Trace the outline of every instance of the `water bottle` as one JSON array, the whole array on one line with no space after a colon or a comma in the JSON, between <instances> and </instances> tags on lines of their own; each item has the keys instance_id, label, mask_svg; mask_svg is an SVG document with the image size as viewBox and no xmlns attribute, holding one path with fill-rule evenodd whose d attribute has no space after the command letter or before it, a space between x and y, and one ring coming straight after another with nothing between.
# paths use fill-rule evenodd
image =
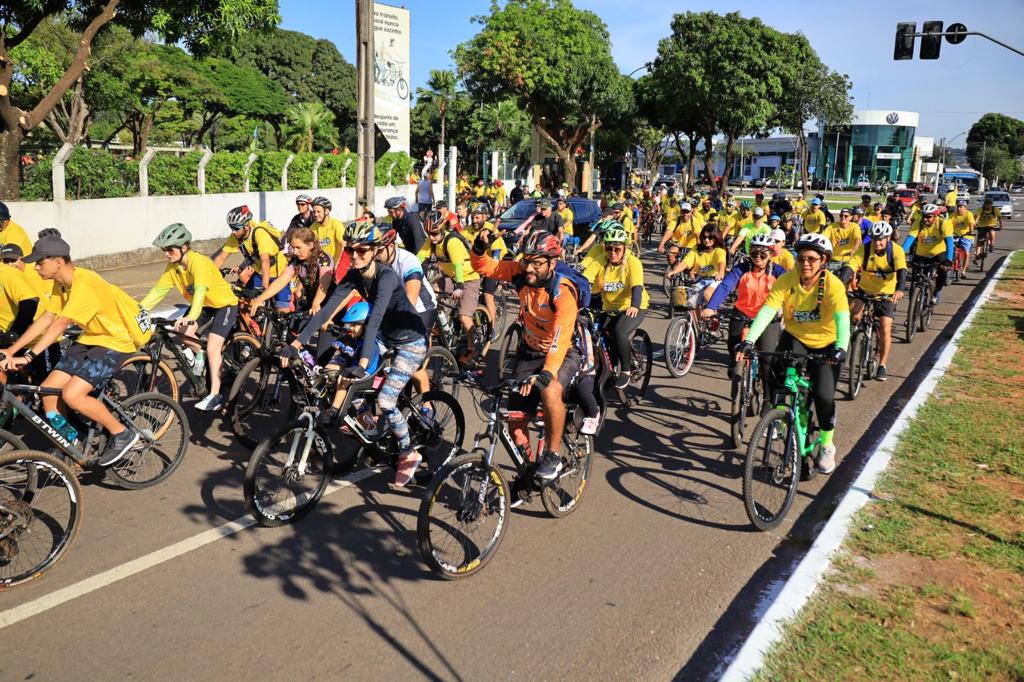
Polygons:
<instances>
[{"instance_id":1,"label":"water bottle","mask_svg":"<svg viewBox=\"0 0 1024 682\"><path fill-rule=\"evenodd\" d=\"M312 368L316 366L316 360L308 350L303 349L298 352L300 357L304 362L308 368Z\"/></svg>"},{"instance_id":2,"label":"water bottle","mask_svg":"<svg viewBox=\"0 0 1024 682\"><path fill-rule=\"evenodd\" d=\"M190 368L195 368L195 363L196 356L191 348L185 347L183 350L183 355Z\"/></svg>"},{"instance_id":3,"label":"water bottle","mask_svg":"<svg viewBox=\"0 0 1024 682\"><path fill-rule=\"evenodd\" d=\"M204 375L206 369L205 352L201 350L195 354L194 361L194 367L193 371L196 376L200 377Z\"/></svg>"},{"instance_id":4,"label":"water bottle","mask_svg":"<svg viewBox=\"0 0 1024 682\"><path fill-rule=\"evenodd\" d=\"M444 310L438 309L438 320L442 331L446 336L450 336L452 332L452 328L451 323L447 315Z\"/></svg>"},{"instance_id":5,"label":"water bottle","mask_svg":"<svg viewBox=\"0 0 1024 682\"><path fill-rule=\"evenodd\" d=\"M52 426L56 430L67 440L72 443L76 441L78 434L77 430L73 426L69 424L64 416L58 412L54 411L49 411L46 416Z\"/></svg>"}]
</instances>

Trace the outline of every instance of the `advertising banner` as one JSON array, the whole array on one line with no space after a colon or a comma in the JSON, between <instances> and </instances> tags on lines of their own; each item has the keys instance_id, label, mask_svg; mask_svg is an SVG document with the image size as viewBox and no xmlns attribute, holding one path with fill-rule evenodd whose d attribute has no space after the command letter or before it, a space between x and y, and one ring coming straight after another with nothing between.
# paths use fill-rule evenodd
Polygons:
<instances>
[{"instance_id":1,"label":"advertising banner","mask_svg":"<svg viewBox=\"0 0 1024 682\"><path fill-rule=\"evenodd\" d=\"M410 154L410 65L409 10L378 3L374 3L374 121L390 144L390 151L403 151Z\"/></svg>"}]
</instances>

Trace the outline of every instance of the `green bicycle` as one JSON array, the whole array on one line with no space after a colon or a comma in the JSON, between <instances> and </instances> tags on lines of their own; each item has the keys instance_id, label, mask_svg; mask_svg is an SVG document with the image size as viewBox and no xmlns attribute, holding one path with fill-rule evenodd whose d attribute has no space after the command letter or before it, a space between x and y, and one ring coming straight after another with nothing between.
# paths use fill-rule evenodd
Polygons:
<instances>
[{"instance_id":1,"label":"green bicycle","mask_svg":"<svg viewBox=\"0 0 1024 682\"><path fill-rule=\"evenodd\" d=\"M743 495L745 510L750 521L758 530L765 531L773 529L781 523L795 499L797 486L802 477L807 481L816 474L815 459L821 444L811 413L811 383L806 371L808 361L831 362L831 358L821 354L798 355L790 351L776 352L756 352L757 357L779 357L786 365L785 381L773 394L772 404L776 406L763 415L753 433L748 446L743 478Z\"/></svg>"}]
</instances>

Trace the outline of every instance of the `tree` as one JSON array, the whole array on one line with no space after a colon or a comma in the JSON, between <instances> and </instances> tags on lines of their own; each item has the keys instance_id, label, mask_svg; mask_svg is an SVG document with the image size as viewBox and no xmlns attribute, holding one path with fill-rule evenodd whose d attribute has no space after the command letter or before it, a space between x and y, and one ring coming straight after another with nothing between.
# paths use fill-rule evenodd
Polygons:
<instances>
[{"instance_id":1,"label":"tree","mask_svg":"<svg viewBox=\"0 0 1024 682\"><path fill-rule=\"evenodd\" d=\"M1005 163L1007 159L1020 157L1024 152L1024 121L1019 120L999 113L986 113L970 128L967 138L967 157L972 166L983 174L986 178L1005 177L1010 166ZM1004 172L999 172L1000 166Z\"/></svg>"},{"instance_id":2,"label":"tree","mask_svg":"<svg viewBox=\"0 0 1024 682\"><path fill-rule=\"evenodd\" d=\"M327 144L333 146L337 144L338 136L333 114L325 105L319 102L307 102L289 106L285 114L289 133L288 146L298 152L311 152L316 149L318 140Z\"/></svg>"},{"instance_id":3,"label":"tree","mask_svg":"<svg viewBox=\"0 0 1024 682\"><path fill-rule=\"evenodd\" d=\"M631 110L633 104L629 79L619 73L610 53L610 36L606 26L595 13L574 8L569 0L509 0L503 7L492 1L491 14L473 19L483 27L472 39L457 46L453 54L460 77L473 97L488 104L511 98L528 115L535 129L560 160L566 180L574 183L577 175L576 151L604 123Z\"/></svg>"},{"instance_id":4,"label":"tree","mask_svg":"<svg viewBox=\"0 0 1024 682\"><path fill-rule=\"evenodd\" d=\"M445 148L446 140L446 128L448 108L457 97L456 78L454 72L447 70L431 70L427 81L426 88L418 88L416 96L418 101L422 99L429 101L432 106L436 107L440 120L440 146Z\"/></svg>"},{"instance_id":5,"label":"tree","mask_svg":"<svg viewBox=\"0 0 1024 682\"><path fill-rule=\"evenodd\" d=\"M283 88L254 68L237 64L222 58L208 58L201 63L199 73L211 82L221 97L214 101L194 102L189 110L200 114L202 121L198 130L196 142L201 142L204 136L222 116L238 115L268 121L274 128L278 142L282 140L281 126L287 104L287 96ZM216 148L215 132L210 137L210 149Z\"/></svg>"},{"instance_id":6,"label":"tree","mask_svg":"<svg viewBox=\"0 0 1024 682\"><path fill-rule=\"evenodd\" d=\"M663 60L656 59L649 74L637 79L634 89L638 112L653 124L667 131L681 159L688 163L686 181L689 186L693 184L698 145L702 139L706 141L706 147L711 147L707 142L716 132L715 122L710 113L710 105L702 104L699 98L706 96L698 84L692 81L685 84L672 81L666 72L672 67ZM672 45L665 45L666 52L671 53ZM713 169L707 168L708 177L713 176ZM631 122L627 121L623 127L631 129ZM687 138L685 149L682 138ZM686 91L686 86L695 86Z\"/></svg>"},{"instance_id":7,"label":"tree","mask_svg":"<svg viewBox=\"0 0 1024 682\"><path fill-rule=\"evenodd\" d=\"M41 124L87 70L97 34L111 22L126 27L133 35L140 36L147 31L154 31L169 42L183 42L193 54L201 54L212 46L233 41L250 29L271 27L280 20L276 0L195 0L188 2L173 0L0 0L0 167L0 196L14 198L19 194L18 177L20 145L25 135ZM15 66L9 52L26 41L47 19L64 17L72 29L80 33L73 57L56 82L36 99L17 105L10 98Z\"/></svg>"}]
</instances>

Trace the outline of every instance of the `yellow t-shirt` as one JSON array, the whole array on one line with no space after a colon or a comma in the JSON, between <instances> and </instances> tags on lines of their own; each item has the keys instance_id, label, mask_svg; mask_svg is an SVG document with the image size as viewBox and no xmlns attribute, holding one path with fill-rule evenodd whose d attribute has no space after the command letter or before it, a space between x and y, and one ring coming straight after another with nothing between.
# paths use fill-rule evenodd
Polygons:
<instances>
[{"instance_id":1,"label":"yellow t-shirt","mask_svg":"<svg viewBox=\"0 0 1024 682\"><path fill-rule=\"evenodd\" d=\"M795 266L795 260L793 255L787 248L782 248L779 254L771 258L772 263L778 264L787 270L793 270Z\"/></svg>"},{"instance_id":2,"label":"yellow t-shirt","mask_svg":"<svg viewBox=\"0 0 1024 682\"><path fill-rule=\"evenodd\" d=\"M723 211L716 214L715 223L723 238L730 235L736 227L736 223L739 216L738 211L734 210L729 213L727 209L723 209Z\"/></svg>"},{"instance_id":3,"label":"yellow t-shirt","mask_svg":"<svg viewBox=\"0 0 1024 682\"><path fill-rule=\"evenodd\" d=\"M485 186L481 185L473 187L473 194L475 198L480 199L485 198L487 190Z\"/></svg>"},{"instance_id":4,"label":"yellow t-shirt","mask_svg":"<svg viewBox=\"0 0 1024 682\"><path fill-rule=\"evenodd\" d=\"M799 199L791 200L791 204L794 212L802 215L807 208L808 204L806 200Z\"/></svg>"},{"instance_id":5,"label":"yellow t-shirt","mask_svg":"<svg viewBox=\"0 0 1024 682\"><path fill-rule=\"evenodd\" d=\"M973 235L976 223L975 217L969 210L962 216L955 214L950 218L953 224L953 233L955 237L969 236Z\"/></svg>"},{"instance_id":6,"label":"yellow t-shirt","mask_svg":"<svg viewBox=\"0 0 1024 682\"><path fill-rule=\"evenodd\" d=\"M0 232L0 245L12 243L18 245L22 250L24 255L27 256L31 253L32 248L32 244L23 228L17 223L12 220L8 220L6 225Z\"/></svg>"},{"instance_id":7,"label":"yellow t-shirt","mask_svg":"<svg viewBox=\"0 0 1024 682\"><path fill-rule=\"evenodd\" d=\"M952 189L946 193L944 201L947 207L955 207L957 202L958 194L956 189Z\"/></svg>"},{"instance_id":8,"label":"yellow t-shirt","mask_svg":"<svg viewBox=\"0 0 1024 682\"><path fill-rule=\"evenodd\" d=\"M268 228L273 227L264 220L252 228L248 236L240 242L235 235L229 236L221 250L226 253L236 253L240 251L245 255L253 259L253 266L257 273L261 275L258 254L268 254L270 258L271 276L275 278L283 272L286 266L286 260L274 235Z\"/></svg>"},{"instance_id":9,"label":"yellow t-shirt","mask_svg":"<svg viewBox=\"0 0 1024 682\"><path fill-rule=\"evenodd\" d=\"M993 207L987 214L984 208L980 209L976 214L976 227L988 228L997 227L1001 216L1001 213L999 209L993 206Z\"/></svg>"},{"instance_id":10,"label":"yellow t-shirt","mask_svg":"<svg viewBox=\"0 0 1024 682\"><path fill-rule=\"evenodd\" d=\"M833 249L832 262L847 262L862 243L862 235L860 226L851 221L844 229L840 223L835 223L825 229L824 234L831 242Z\"/></svg>"},{"instance_id":11,"label":"yellow t-shirt","mask_svg":"<svg viewBox=\"0 0 1024 682\"><path fill-rule=\"evenodd\" d=\"M15 320L20 302L32 299L38 299L38 304L35 319L39 317L46 309L46 300L39 293L26 274L10 265L0 265L0 330L7 331Z\"/></svg>"},{"instance_id":12,"label":"yellow t-shirt","mask_svg":"<svg viewBox=\"0 0 1024 682\"><path fill-rule=\"evenodd\" d=\"M588 258L583 274L593 285L594 293L602 293L602 309L606 311L623 311L630 307L633 286L644 286L643 264L632 253L627 251L621 264L617 266L608 264L606 254L601 251L595 253L592 258ZM640 309L646 310L649 306L649 296L645 288L641 295Z\"/></svg>"},{"instance_id":13,"label":"yellow t-shirt","mask_svg":"<svg viewBox=\"0 0 1024 682\"><path fill-rule=\"evenodd\" d=\"M620 220L624 230L628 234L632 235L635 231L635 226L632 217L632 211L630 208L626 208L623 212L623 216Z\"/></svg>"},{"instance_id":14,"label":"yellow t-shirt","mask_svg":"<svg viewBox=\"0 0 1024 682\"><path fill-rule=\"evenodd\" d=\"M717 247L708 251L699 252L695 249L689 252L683 260L683 268L688 271L697 268L697 273L696 275L698 279L713 279L720 273L720 267L726 265L727 255L724 249Z\"/></svg>"},{"instance_id":15,"label":"yellow t-shirt","mask_svg":"<svg viewBox=\"0 0 1024 682\"><path fill-rule=\"evenodd\" d=\"M52 292L52 283L44 281L35 269L32 264L27 264L22 274L25 274L29 281L40 296L42 303L47 303Z\"/></svg>"},{"instance_id":16,"label":"yellow t-shirt","mask_svg":"<svg viewBox=\"0 0 1024 682\"><path fill-rule=\"evenodd\" d=\"M866 213L865 217L873 223L881 222L882 218L881 212L876 212L872 210L872 211Z\"/></svg>"},{"instance_id":17,"label":"yellow t-shirt","mask_svg":"<svg viewBox=\"0 0 1024 682\"><path fill-rule=\"evenodd\" d=\"M837 330L834 316L838 312L849 312L846 287L840 279L828 271L823 271L824 289L820 307L818 303L819 284L816 280L808 290L800 285L800 275L795 269L781 275L772 287L764 305L782 310L785 330L809 349L821 349L836 341Z\"/></svg>"},{"instance_id":18,"label":"yellow t-shirt","mask_svg":"<svg viewBox=\"0 0 1024 682\"><path fill-rule=\"evenodd\" d=\"M573 235L574 221L574 214L571 208L567 206L564 210L555 211L563 218L563 228L567 235Z\"/></svg>"},{"instance_id":19,"label":"yellow t-shirt","mask_svg":"<svg viewBox=\"0 0 1024 682\"><path fill-rule=\"evenodd\" d=\"M506 194L504 186L494 188L494 199L495 203L499 206L505 205L506 201Z\"/></svg>"},{"instance_id":20,"label":"yellow t-shirt","mask_svg":"<svg viewBox=\"0 0 1024 682\"><path fill-rule=\"evenodd\" d=\"M697 244L701 228L698 224L696 216L692 216L689 220L683 221L678 221L675 228L672 232L670 237L671 241L678 243L681 247L693 249Z\"/></svg>"},{"instance_id":21,"label":"yellow t-shirt","mask_svg":"<svg viewBox=\"0 0 1024 682\"><path fill-rule=\"evenodd\" d=\"M890 268L886 250L884 249L879 253L872 250L866 266L864 267L865 249L872 248L870 243L860 247L851 259L850 264L855 271L861 272L858 284L858 289L871 296L886 295L892 295L896 292L897 278L897 271L907 269L905 252L899 244L892 244L893 260L892 270Z\"/></svg>"},{"instance_id":22,"label":"yellow t-shirt","mask_svg":"<svg viewBox=\"0 0 1024 682\"><path fill-rule=\"evenodd\" d=\"M492 237L488 253L497 260L502 260L508 251L507 246L503 239L500 232L495 230L493 222L486 221L483 226L483 230L492 232ZM471 223L462 229L462 234L472 245L480 231L476 229L475 225ZM494 255L497 250L498 255Z\"/></svg>"},{"instance_id":23,"label":"yellow t-shirt","mask_svg":"<svg viewBox=\"0 0 1024 682\"><path fill-rule=\"evenodd\" d=\"M818 233L824 229L826 220L824 213L818 207L813 206L803 212L803 233Z\"/></svg>"},{"instance_id":24,"label":"yellow t-shirt","mask_svg":"<svg viewBox=\"0 0 1024 682\"><path fill-rule=\"evenodd\" d=\"M315 223L309 226L320 242L320 250L330 256L332 263L337 263L338 259L341 255L341 251L345 246L345 224L332 215L325 224Z\"/></svg>"},{"instance_id":25,"label":"yellow t-shirt","mask_svg":"<svg viewBox=\"0 0 1024 682\"><path fill-rule=\"evenodd\" d=\"M139 304L120 288L107 282L98 273L79 267L75 267L70 288L66 288L54 280L49 310L60 317L68 318L84 330L76 342L88 346L99 346L123 353L133 353L147 342L152 333L148 323L143 326L140 322L143 318Z\"/></svg>"},{"instance_id":26,"label":"yellow t-shirt","mask_svg":"<svg viewBox=\"0 0 1024 682\"><path fill-rule=\"evenodd\" d=\"M184 268L179 264L168 264L154 288L156 290L167 290L172 287L182 294L186 300L191 302L196 289L205 285L206 289L204 307L216 309L237 305L238 299L212 260L203 254L190 251L186 257L187 263ZM148 310L151 306L144 305Z\"/></svg>"},{"instance_id":27,"label":"yellow t-shirt","mask_svg":"<svg viewBox=\"0 0 1024 682\"><path fill-rule=\"evenodd\" d=\"M914 255L924 257L934 257L946 254L945 237L953 237L953 224L949 218L941 220L935 219L930 227L926 226L923 220L917 228L913 229L909 234L915 238L913 249Z\"/></svg>"},{"instance_id":28,"label":"yellow t-shirt","mask_svg":"<svg viewBox=\"0 0 1024 682\"><path fill-rule=\"evenodd\" d=\"M698 208L695 212L705 224L712 221L718 213L715 208L709 205L705 210L703 207Z\"/></svg>"},{"instance_id":29,"label":"yellow t-shirt","mask_svg":"<svg viewBox=\"0 0 1024 682\"><path fill-rule=\"evenodd\" d=\"M432 257L436 259L441 270L446 276L457 282L471 281L480 279L480 275L472 268L469 252L462 240L453 232L449 231L436 245L430 239L426 239L417 255L421 263ZM461 280L457 277L456 264L461 264Z\"/></svg>"}]
</instances>

